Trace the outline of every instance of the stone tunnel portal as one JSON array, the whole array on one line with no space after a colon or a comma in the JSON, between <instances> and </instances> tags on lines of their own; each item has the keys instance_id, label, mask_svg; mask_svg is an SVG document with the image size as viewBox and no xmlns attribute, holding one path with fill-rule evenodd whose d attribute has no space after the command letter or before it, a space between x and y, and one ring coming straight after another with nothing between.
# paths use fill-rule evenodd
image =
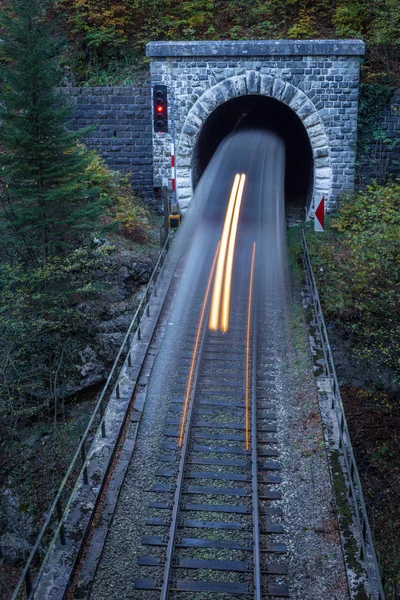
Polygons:
<instances>
[{"instance_id":1,"label":"stone tunnel portal","mask_svg":"<svg viewBox=\"0 0 400 600\"><path fill-rule=\"evenodd\" d=\"M362 40L254 40L224 41L211 41L150 42L145 49L150 61L151 83L167 85L174 103L176 162L176 183L179 205L184 213L191 201L194 187L204 166L225 132L232 131L241 113L253 108L253 116L260 110L273 114L288 148L287 191L288 202L298 194L291 189L291 177L301 192L303 206L308 188L312 187L312 196L309 215L324 195L327 211L335 210L342 194L354 190L355 157L360 61L366 49ZM153 170L155 187L161 186L170 173L171 134L153 131ZM212 133L210 123L216 123L216 114L224 122ZM257 126L265 126L264 113ZM313 150L311 160L307 137ZM310 172L314 178L310 187ZM302 166L299 156L306 161Z\"/></svg>"},{"instance_id":2,"label":"stone tunnel portal","mask_svg":"<svg viewBox=\"0 0 400 600\"><path fill-rule=\"evenodd\" d=\"M245 95L230 100L218 106L208 117L201 130L194 148L192 160L192 182L195 187L221 141L233 131L244 128L263 129L275 132L284 139L286 150L285 195L286 209L298 211L306 206L312 193L313 161L312 149L307 132L301 120L291 108L276 99L259 95Z\"/></svg>"}]
</instances>

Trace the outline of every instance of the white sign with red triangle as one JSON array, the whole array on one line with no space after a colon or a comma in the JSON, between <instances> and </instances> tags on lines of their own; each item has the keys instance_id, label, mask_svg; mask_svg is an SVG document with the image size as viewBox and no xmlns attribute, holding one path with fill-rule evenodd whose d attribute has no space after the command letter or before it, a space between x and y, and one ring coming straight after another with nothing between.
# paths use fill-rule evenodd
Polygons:
<instances>
[{"instance_id":1,"label":"white sign with red triangle","mask_svg":"<svg viewBox=\"0 0 400 600\"><path fill-rule=\"evenodd\" d=\"M325 202L325 198L323 197L322 197L315 211L314 216L314 231L324 231L324 223L325 205L324 207Z\"/></svg>"}]
</instances>

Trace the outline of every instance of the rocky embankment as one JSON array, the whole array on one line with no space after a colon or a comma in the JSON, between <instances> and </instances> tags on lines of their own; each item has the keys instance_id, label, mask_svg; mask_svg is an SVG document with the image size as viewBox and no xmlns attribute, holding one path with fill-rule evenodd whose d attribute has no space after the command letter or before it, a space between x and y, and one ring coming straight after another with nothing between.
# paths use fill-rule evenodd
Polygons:
<instances>
[{"instance_id":1,"label":"rocky embankment","mask_svg":"<svg viewBox=\"0 0 400 600\"><path fill-rule=\"evenodd\" d=\"M83 307L90 316L90 332L87 345L83 346L76 357L75 372L69 380L67 386L67 391L69 395L75 394L101 382L105 379L115 358L150 277L159 253L155 250L147 254L139 255L130 250L124 249L117 249L110 256L106 265L106 270L98 273L97 280L102 289L97 296Z\"/></svg>"},{"instance_id":2,"label":"rocky embankment","mask_svg":"<svg viewBox=\"0 0 400 600\"><path fill-rule=\"evenodd\" d=\"M68 358L68 364L62 382L62 399L57 426L55 428L51 409L47 417L19 425L16 431L3 431L0 447L0 575L0 598L10 597L22 564L28 555L40 528L40 521L52 500L86 425L102 385L106 379L150 277L158 256L158 250L155 244L136 251L119 246L108 255L104 270L95 275L100 291L81 308L88 314L88 338L76 340L75 353ZM42 402L46 401L46 393L44 389Z\"/></svg>"}]
</instances>

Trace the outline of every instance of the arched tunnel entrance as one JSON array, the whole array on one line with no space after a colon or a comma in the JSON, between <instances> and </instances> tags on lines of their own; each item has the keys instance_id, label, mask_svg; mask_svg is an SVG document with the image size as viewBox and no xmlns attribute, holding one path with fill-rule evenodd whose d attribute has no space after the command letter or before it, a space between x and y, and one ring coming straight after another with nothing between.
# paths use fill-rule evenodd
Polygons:
<instances>
[{"instance_id":1,"label":"arched tunnel entrance","mask_svg":"<svg viewBox=\"0 0 400 600\"><path fill-rule=\"evenodd\" d=\"M313 155L307 132L301 120L291 108L279 101L269 97L258 95L245 95L230 100L220 105L209 115L202 128L196 143L192 157L192 180L194 189L221 141L229 134L236 130L246 128L256 128L272 131L280 135L285 143L286 152L285 195L286 211L293 211L300 216L301 209L305 208L312 193L313 175Z\"/></svg>"}]
</instances>

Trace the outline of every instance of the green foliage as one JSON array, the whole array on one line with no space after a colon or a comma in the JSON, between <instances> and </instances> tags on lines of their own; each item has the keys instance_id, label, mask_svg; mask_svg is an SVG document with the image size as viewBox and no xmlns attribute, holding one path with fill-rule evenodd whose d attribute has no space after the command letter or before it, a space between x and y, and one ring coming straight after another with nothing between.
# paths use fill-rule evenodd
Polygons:
<instances>
[{"instance_id":1,"label":"green foliage","mask_svg":"<svg viewBox=\"0 0 400 600\"><path fill-rule=\"evenodd\" d=\"M380 125L382 110L389 102L394 90L393 86L375 84L361 84L360 89L357 138L357 160L358 164L368 165L374 176L379 182L384 183L388 176L388 163L385 150L390 150L398 143L398 139L389 139Z\"/></svg>"},{"instance_id":2,"label":"green foliage","mask_svg":"<svg viewBox=\"0 0 400 600\"><path fill-rule=\"evenodd\" d=\"M372 3L367 0L268 0L151 0L60 0L55 3L53 14L60 14L66 24L70 45L65 61L74 70L80 81L102 84L123 82L143 73L147 63L144 57L145 43L154 40L230 39L334 38L361 37L369 44L368 64L364 66L363 73L374 80L383 78L399 81L400 19L397 0L377 0Z\"/></svg>"},{"instance_id":3,"label":"green foliage","mask_svg":"<svg viewBox=\"0 0 400 600\"><path fill-rule=\"evenodd\" d=\"M333 23L339 37L347 38L362 37L366 31L371 18L371 3L364 0L348 0L337 5L333 18Z\"/></svg>"},{"instance_id":4,"label":"green foliage","mask_svg":"<svg viewBox=\"0 0 400 600\"><path fill-rule=\"evenodd\" d=\"M128 178L117 172L111 171L97 153L93 151L89 155L91 160L86 170L86 175L89 186L93 186L100 191L100 197L108 207L103 219L109 230L116 230L120 229L125 238L136 242L145 243L148 241L149 223L149 210L143 202L135 196L132 186Z\"/></svg>"},{"instance_id":5,"label":"green foliage","mask_svg":"<svg viewBox=\"0 0 400 600\"><path fill-rule=\"evenodd\" d=\"M344 201L337 214L329 219L329 226L324 236L309 235L313 263L327 318L337 320L353 339L357 353L368 360L388 365L400 376L400 181L382 186L375 184L355 196Z\"/></svg>"},{"instance_id":6,"label":"green foliage","mask_svg":"<svg viewBox=\"0 0 400 600\"><path fill-rule=\"evenodd\" d=\"M370 31L369 41L372 47L371 60L376 59L381 67L378 71L381 76L398 85L400 73L399 74L400 56L400 13L398 0L377 0Z\"/></svg>"},{"instance_id":7,"label":"green foliage","mask_svg":"<svg viewBox=\"0 0 400 600\"><path fill-rule=\"evenodd\" d=\"M67 13L69 25L77 47L79 58L79 67L85 75L91 72L98 72L110 63L123 60L128 39L127 32L130 16L127 10L127 3L123 0L112 2L104 0L61 0L60 8Z\"/></svg>"},{"instance_id":8,"label":"green foliage","mask_svg":"<svg viewBox=\"0 0 400 600\"><path fill-rule=\"evenodd\" d=\"M148 241L149 219L149 213L147 208L140 200L133 200L129 192L129 183L123 187L123 193L119 196L118 201L113 207L112 218L121 225L123 234L127 238L137 242L144 243Z\"/></svg>"},{"instance_id":9,"label":"green foliage","mask_svg":"<svg viewBox=\"0 0 400 600\"><path fill-rule=\"evenodd\" d=\"M16 424L19 420L40 414L49 409L67 392L66 384L78 354L85 347L91 315L87 310L87 300L96 294L96 286L93 282L93 272L104 267L104 257L112 248L84 246L75 250L67 258L52 257L44 264L27 269L25 264L18 259L0 264L0 360L2 375L0 382L0 424Z\"/></svg>"},{"instance_id":10,"label":"green foliage","mask_svg":"<svg viewBox=\"0 0 400 600\"><path fill-rule=\"evenodd\" d=\"M76 367L80 362L80 356L91 339L91 331L94 318L93 308L99 292L104 292L105 282L99 287L97 273L107 277L109 261L108 257L114 250L114 246L95 243L89 238L68 254L50 256L44 264L28 265L17 256L7 259L1 254L0 273L0 366L2 373L0 384L0 426L15 424L30 417L43 415L51 410L71 394L70 383L77 375ZM135 196L127 178L110 170L93 150L89 153L84 175L88 187L99 190L101 201L107 208L101 219L110 233L120 232L129 240L138 243L148 242L149 216L147 208Z\"/></svg>"},{"instance_id":11,"label":"green foliage","mask_svg":"<svg viewBox=\"0 0 400 600\"><path fill-rule=\"evenodd\" d=\"M366 0L306 0L302 2L297 0L196 0L61 0L55 4L55 14L60 13L66 21L71 45L66 61L77 73L80 79L102 83L123 81L131 76L132 71L141 73L146 66L144 55L145 44L150 40L205 39L258 39L264 37L274 39L289 38L329 38L362 36L369 44L369 65L362 71L372 77L399 78L398 61L400 18L396 0L377 0L372 4ZM136 69L131 69L134 62Z\"/></svg>"},{"instance_id":12,"label":"green foliage","mask_svg":"<svg viewBox=\"0 0 400 600\"><path fill-rule=\"evenodd\" d=\"M78 141L81 134L68 130L69 109L64 95L56 92L62 75L58 65L61 48L61 41L51 36L45 18L48 0L9 0L7 10L1 13L4 40L1 46L1 72L4 83L1 93L0 163L2 178L0 184L0 354L0 418L3 423L8 419L35 414L46 405L54 404L63 393L61 382L66 379L65 365L70 364L77 351L79 334L87 333L88 316L84 309L85 301L95 293L94 275L104 262L107 249L91 247L91 236L102 229L100 221L111 202L99 187L105 183L94 178L91 168L94 159Z\"/></svg>"},{"instance_id":13,"label":"green foliage","mask_svg":"<svg viewBox=\"0 0 400 600\"><path fill-rule=\"evenodd\" d=\"M397 0L379 0L376 4L375 18L372 31L372 41L377 44L385 44L389 43L396 46L400 46L400 14L399 5Z\"/></svg>"},{"instance_id":14,"label":"green foliage","mask_svg":"<svg viewBox=\"0 0 400 600\"><path fill-rule=\"evenodd\" d=\"M85 179L85 170L88 160L84 149L76 143L82 133L69 132L66 121L71 111L63 94L57 93L55 88L61 83L61 72L58 66L60 43L49 36L47 26L44 20L47 0L9 0L9 10L0 14L4 29L4 41L1 45L1 74L5 83L1 95L1 116L3 123L0 132L0 165L2 169L2 184L0 192L0 231L4 253L10 256L18 255L22 261L44 265L50 256L70 252L86 233L92 231L103 211L103 206L95 187L89 188Z\"/></svg>"},{"instance_id":15,"label":"green foliage","mask_svg":"<svg viewBox=\"0 0 400 600\"><path fill-rule=\"evenodd\" d=\"M314 9L300 9L299 14L299 19L289 30L288 34L289 38L298 39L309 39L315 37L318 33L317 21Z\"/></svg>"},{"instance_id":16,"label":"green foliage","mask_svg":"<svg viewBox=\"0 0 400 600\"><path fill-rule=\"evenodd\" d=\"M383 132L379 126L379 122L382 111L385 105L389 102L394 90L394 87L375 84L361 84L360 88L359 111L358 115L357 150L360 155L370 150L370 144Z\"/></svg>"}]
</instances>

